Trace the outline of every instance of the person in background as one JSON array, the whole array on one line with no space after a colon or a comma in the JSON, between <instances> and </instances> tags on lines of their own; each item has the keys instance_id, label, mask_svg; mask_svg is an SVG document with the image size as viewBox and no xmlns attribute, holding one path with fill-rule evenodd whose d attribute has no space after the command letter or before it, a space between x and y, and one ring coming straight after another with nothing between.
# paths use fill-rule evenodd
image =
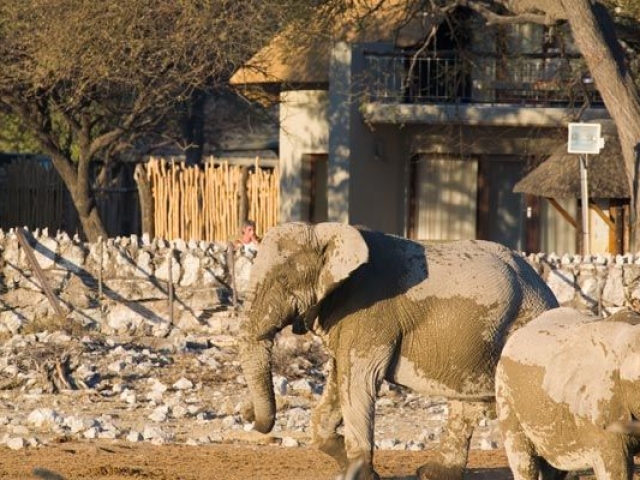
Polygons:
<instances>
[{"instance_id":1,"label":"person in background","mask_svg":"<svg viewBox=\"0 0 640 480\"><path fill-rule=\"evenodd\" d=\"M261 239L257 235L255 222L251 220L245 220L242 225L240 237L237 238L234 242L234 248L238 250L242 249L246 252L255 254L256 253Z\"/></svg>"}]
</instances>

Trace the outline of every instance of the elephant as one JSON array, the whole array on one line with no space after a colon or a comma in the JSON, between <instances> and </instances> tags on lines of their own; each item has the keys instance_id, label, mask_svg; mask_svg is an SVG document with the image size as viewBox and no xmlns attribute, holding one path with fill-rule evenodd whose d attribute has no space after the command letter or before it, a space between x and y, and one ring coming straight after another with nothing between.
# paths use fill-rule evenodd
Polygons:
<instances>
[{"instance_id":1,"label":"elephant","mask_svg":"<svg viewBox=\"0 0 640 480\"><path fill-rule=\"evenodd\" d=\"M640 415L640 317L631 311L622 311L604 319L567 307L548 310L515 332L507 341L496 369L496 409L508 459L515 480L530 480L564 478L569 471L592 468L598 480L614 480L631 479L633 475L633 456L640 451L637 422Z\"/></svg>"},{"instance_id":2,"label":"elephant","mask_svg":"<svg viewBox=\"0 0 640 480\"><path fill-rule=\"evenodd\" d=\"M488 406L494 407L494 374L499 355L509 333L547 309L559 306L553 293L524 257L499 244L485 241L463 241L427 246L409 239L346 224L328 222L312 225L293 221L273 227L265 234L251 270L239 336L240 361L253 405L247 416L258 432L269 433L274 425L276 410L271 368L274 335L290 325L296 333L311 332L320 337L329 355L325 388L310 420L312 443L335 458L344 469L354 462L362 462L359 479L379 478L373 468L375 399L383 379L425 395L449 397L451 403L446 436L441 442L440 459L419 468L419 478L463 478L472 430ZM342 425L344 437L336 432Z\"/></svg>"}]
</instances>

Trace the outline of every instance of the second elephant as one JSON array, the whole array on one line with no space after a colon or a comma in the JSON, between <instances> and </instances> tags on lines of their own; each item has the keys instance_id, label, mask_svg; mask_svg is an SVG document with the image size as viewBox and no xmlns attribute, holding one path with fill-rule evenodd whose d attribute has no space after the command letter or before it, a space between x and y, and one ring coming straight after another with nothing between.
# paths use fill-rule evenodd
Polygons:
<instances>
[{"instance_id":1,"label":"second elephant","mask_svg":"<svg viewBox=\"0 0 640 480\"><path fill-rule=\"evenodd\" d=\"M519 330L508 340L497 368L496 379L497 408L506 451L515 480L561 479L568 471L592 468L598 480L630 480L633 475L633 455L640 451L640 439L631 433L637 433L640 413L640 317L632 312L620 312L604 320L569 308L559 308L546 312Z\"/></svg>"},{"instance_id":2,"label":"second elephant","mask_svg":"<svg viewBox=\"0 0 640 480\"><path fill-rule=\"evenodd\" d=\"M322 398L311 419L311 433L315 443L342 463L363 461L360 478L377 478L372 466L375 401L378 388L383 380L407 386L426 395L446 396L452 400L447 431L439 461L420 468L419 478L462 478L471 436L478 411L493 399L495 366L509 332L557 304L552 292L524 258L502 246L491 242L465 241L442 245L426 246L403 238L336 223L312 225L293 223L272 228L265 236L253 266L247 297L247 319L243 324L240 345L241 363L251 395L256 429L266 433L274 426L276 409L271 370L271 352L274 335L291 324L297 332L308 330L321 337L331 357L329 374ZM336 430L344 423L344 441Z\"/></svg>"}]
</instances>

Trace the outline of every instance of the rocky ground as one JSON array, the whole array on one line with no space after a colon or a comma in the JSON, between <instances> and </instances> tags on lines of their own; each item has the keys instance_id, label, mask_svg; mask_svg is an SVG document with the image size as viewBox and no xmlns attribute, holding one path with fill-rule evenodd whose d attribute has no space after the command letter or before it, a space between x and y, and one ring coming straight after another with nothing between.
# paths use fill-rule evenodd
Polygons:
<instances>
[{"instance_id":1,"label":"rocky ground","mask_svg":"<svg viewBox=\"0 0 640 480\"><path fill-rule=\"evenodd\" d=\"M323 388L325 355L318 341L311 336L298 337L286 332L278 338L274 356L274 375L278 406L278 419L272 435L257 434L241 415L248 394L237 357L234 328L224 333L203 330L189 333L174 330L167 338L145 337L109 337L61 323L57 328L50 324L3 340L0 350L0 478L46 478L50 480L85 478L120 480L135 478L174 479L234 479L238 478L333 479L339 470L331 459L309 447L309 415ZM437 447L447 409L442 399L427 399L385 384L378 401L376 422L377 468L386 479L410 479L417 466ZM510 479L495 420L488 419L479 426L473 438L471 461L476 479Z\"/></svg>"}]
</instances>

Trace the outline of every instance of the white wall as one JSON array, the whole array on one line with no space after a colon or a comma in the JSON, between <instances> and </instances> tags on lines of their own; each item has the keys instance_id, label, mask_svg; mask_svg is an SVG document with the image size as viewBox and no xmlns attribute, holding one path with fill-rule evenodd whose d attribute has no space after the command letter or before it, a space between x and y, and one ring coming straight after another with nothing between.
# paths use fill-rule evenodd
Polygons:
<instances>
[{"instance_id":1,"label":"white wall","mask_svg":"<svg viewBox=\"0 0 640 480\"><path fill-rule=\"evenodd\" d=\"M328 150L329 127L328 118L328 93L323 90L297 90L281 92L280 121L280 157L281 179L281 199L280 222L303 220L302 203L302 157L306 154L326 154Z\"/></svg>"}]
</instances>

